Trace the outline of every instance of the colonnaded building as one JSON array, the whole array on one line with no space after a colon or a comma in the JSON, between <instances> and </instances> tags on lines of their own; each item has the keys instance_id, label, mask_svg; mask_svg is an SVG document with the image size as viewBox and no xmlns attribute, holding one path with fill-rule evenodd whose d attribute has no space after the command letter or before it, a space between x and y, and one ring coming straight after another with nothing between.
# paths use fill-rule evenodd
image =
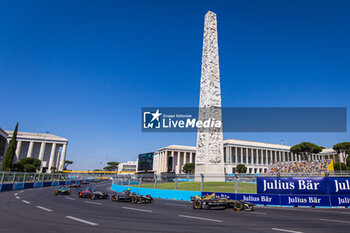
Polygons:
<instances>
[{"instance_id":1,"label":"colonnaded building","mask_svg":"<svg viewBox=\"0 0 350 233\"><path fill-rule=\"evenodd\" d=\"M36 158L42 161L41 166L41 171L51 172L51 168L55 168L59 171L62 171L64 167L64 163L66 156L66 152L68 143L67 139L62 137L50 134L35 133L27 132L17 132L17 147L13 163L15 163L23 158ZM0 149L1 163L3 159L10 141L12 139L13 131L8 131L0 129Z\"/></svg>"},{"instance_id":2,"label":"colonnaded building","mask_svg":"<svg viewBox=\"0 0 350 233\"><path fill-rule=\"evenodd\" d=\"M290 152L291 146L259 142L232 139L228 139L224 141L224 169L225 173L235 173L236 167L239 164L244 164L247 168L247 173L252 174L257 174L266 173L269 167L275 162L296 161L301 161L301 157ZM181 175L183 166L187 163L195 162L196 151L196 147L191 146L171 145L159 149L154 155L153 169L157 175L163 172L174 172ZM324 148L321 153L313 155L313 160L332 159L337 163L341 160L334 149Z\"/></svg>"}]
</instances>

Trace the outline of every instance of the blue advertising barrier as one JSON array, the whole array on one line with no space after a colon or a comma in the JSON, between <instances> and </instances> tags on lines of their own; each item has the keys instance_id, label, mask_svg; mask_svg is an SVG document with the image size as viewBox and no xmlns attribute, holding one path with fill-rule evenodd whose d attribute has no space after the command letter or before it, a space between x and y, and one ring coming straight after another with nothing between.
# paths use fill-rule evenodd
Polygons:
<instances>
[{"instance_id":1,"label":"blue advertising barrier","mask_svg":"<svg viewBox=\"0 0 350 233\"><path fill-rule=\"evenodd\" d=\"M329 195L350 195L350 178L338 177L285 177L281 178L277 177L257 177L257 193L262 194L288 194L292 195L297 194L306 194Z\"/></svg>"},{"instance_id":2,"label":"blue advertising barrier","mask_svg":"<svg viewBox=\"0 0 350 233\"><path fill-rule=\"evenodd\" d=\"M30 188L34 188L34 182L30 182L32 183L25 183L23 188L25 189Z\"/></svg>"},{"instance_id":3,"label":"blue advertising barrier","mask_svg":"<svg viewBox=\"0 0 350 233\"><path fill-rule=\"evenodd\" d=\"M12 189L14 190L23 189L24 187L24 183L14 183Z\"/></svg>"},{"instance_id":4,"label":"blue advertising barrier","mask_svg":"<svg viewBox=\"0 0 350 233\"><path fill-rule=\"evenodd\" d=\"M10 184L2 184L1 192L2 191L6 191L13 190L13 184L12 183Z\"/></svg>"},{"instance_id":5,"label":"blue advertising barrier","mask_svg":"<svg viewBox=\"0 0 350 233\"><path fill-rule=\"evenodd\" d=\"M176 200L184 200L189 201L191 196L201 195L201 192L197 191L193 191L175 190L158 189L144 188L131 187L112 184L111 189L114 191L121 192L129 188L131 192L134 192L140 195L150 195L155 198L173 199Z\"/></svg>"},{"instance_id":6,"label":"blue advertising barrier","mask_svg":"<svg viewBox=\"0 0 350 233\"><path fill-rule=\"evenodd\" d=\"M43 182L37 182L35 183L34 184L34 188L43 187Z\"/></svg>"},{"instance_id":7,"label":"blue advertising barrier","mask_svg":"<svg viewBox=\"0 0 350 233\"><path fill-rule=\"evenodd\" d=\"M277 194L245 194L223 193L219 192L215 195L223 198L227 198L233 200L242 200L253 203L259 205L292 206L299 206L322 207L336 207L343 206L347 207L350 206L350 195L287 195L281 194L283 195ZM212 192L202 192L202 196L205 195L212 194Z\"/></svg>"}]
</instances>

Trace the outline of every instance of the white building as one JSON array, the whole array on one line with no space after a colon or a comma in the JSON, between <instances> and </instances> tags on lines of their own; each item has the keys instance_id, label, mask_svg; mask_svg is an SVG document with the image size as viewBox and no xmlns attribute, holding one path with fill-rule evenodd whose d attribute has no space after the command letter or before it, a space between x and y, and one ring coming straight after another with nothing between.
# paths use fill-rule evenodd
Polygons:
<instances>
[{"instance_id":1,"label":"white building","mask_svg":"<svg viewBox=\"0 0 350 233\"><path fill-rule=\"evenodd\" d=\"M242 140L232 139L224 140L224 167L225 173L235 173L236 166L239 164L244 164L247 168L247 173L252 174L261 173L265 173L274 162L287 161L301 161L301 157L290 152L291 146ZM181 175L184 164L188 163L195 162L196 147L176 145L171 145L158 149L158 150L154 157L153 167L156 174L159 174L163 172L174 172ZM313 156L312 160L327 159L332 159L336 162L342 161L334 150L325 148L321 153Z\"/></svg>"},{"instance_id":2,"label":"white building","mask_svg":"<svg viewBox=\"0 0 350 233\"><path fill-rule=\"evenodd\" d=\"M7 144L7 139L8 135L1 127L0 130L0 161L2 161L4 156L6 152ZM2 164L1 162L0 166Z\"/></svg>"},{"instance_id":3,"label":"white building","mask_svg":"<svg viewBox=\"0 0 350 233\"><path fill-rule=\"evenodd\" d=\"M57 171L62 171L64 167L64 163L66 155L68 140L65 138L50 134L46 134L26 132L17 132L17 147L14 160L14 163L18 161L23 158L36 158L42 161L42 169L46 169L48 173L52 170L49 168L55 167ZM7 149L9 143L12 137L13 131L5 131L7 134L7 139L5 147Z\"/></svg>"},{"instance_id":4,"label":"white building","mask_svg":"<svg viewBox=\"0 0 350 233\"><path fill-rule=\"evenodd\" d=\"M137 161L129 161L125 163L120 163L118 166L118 171L131 172L136 172L137 170Z\"/></svg>"}]
</instances>

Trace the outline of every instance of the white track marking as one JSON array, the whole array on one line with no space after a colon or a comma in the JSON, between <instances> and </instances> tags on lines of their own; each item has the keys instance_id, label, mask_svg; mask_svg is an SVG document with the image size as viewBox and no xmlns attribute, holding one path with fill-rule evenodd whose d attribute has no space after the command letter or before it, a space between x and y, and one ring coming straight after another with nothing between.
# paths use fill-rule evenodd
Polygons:
<instances>
[{"instance_id":1,"label":"white track marking","mask_svg":"<svg viewBox=\"0 0 350 233\"><path fill-rule=\"evenodd\" d=\"M247 211L242 211L243 213L252 214L258 214L265 215L268 213L261 212L249 211L251 212Z\"/></svg>"},{"instance_id":2,"label":"white track marking","mask_svg":"<svg viewBox=\"0 0 350 233\"><path fill-rule=\"evenodd\" d=\"M66 218L80 222L90 225L95 226L96 226L99 224L85 220L71 216L66 216Z\"/></svg>"},{"instance_id":3,"label":"white track marking","mask_svg":"<svg viewBox=\"0 0 350 233\"><path fill-rule=\"evenodd\" d=\"M213 219L205 218L192 216L182 215L178 215L181 217L195 219L208 221L217 222L222 222L224 221Z\"/></svg>"},{"instance_id":4,"label":"white track marking","mask_svg":"<svg viewBox=\"0 0 350 233\"><path fill-rule=\"evenodd\" d=\"M124 209L132 210L146 212L154 212L151 210L142 209L127 207L121 207Z\"/></svg>"},{"instance_id":5,"label":"white track marking","mask_svg":"<svg viewBox=\"0 0 350 233\"><path fill-rule=\"evenodd\" d=\"M13 194L16 196L19 194L17 193Z\"/></svg>"},{"instance_id":6,"label":"white track marking","mask_svg":"<svg viewBox=\"0 0 350 233\"><path fill-rule=\"evenodd\" d=\"M187 207L187 205L182 204L168 203L164 203L167 205L181 206Z\"/></svg>"},{"instance_id":7,"label":"white track marking","mask_svg":"<svg viewBox=\"0 0 350 233\"><path fill-rule=\"evenodd\" d=\"M302 233L304 232L289 230L277 228L272 228L272 230L277 231L285 232L294 233Z\"/></svg>"},{"instance_id":8,"label":"white track marking","mask_svg":"<svg viewBox=\"0 0 350 233\"><path fill-rule=\"evenodd\" d=\"M339 220L327 219L319 219L322 221L336 222L339 223L346 223L350 224L350 221Z\"/></svg>"},{"instance_id":9,"label":"white track marking","mask_svg":"<svg viewBox=\"0 0 350 233\"><path fill-rule=\"evenodd\" d=\"M64 198L71 200L75 200L75 198L67 197Z\"/></svg>"},{"instance_id":10,"label":"white track marking","mask_svg":"<svg viewBox=\"0 0 350 233\"><path fill-rule=\"evenodd\" d=\"M25 191L20 191L20 193L23 193Z\"/></svg>"},{"instance_id":11,"label":"white track marking","mask_svg":"<svg viewBox=\"0 0 350 233\"><path fill-rule=\"evenodd\" d=\"M25 200L22 200L23 203L30 204L30 202Z\"/></svg>"},{"instance_id":12,"label":"white track marking","mask_svg":"<svg viewBox=\"0 0 350 233\"><path fill-rule=\"evenodd\" d=\"M38 208L44 210L48 212L52 212L53 210L40 206L35 206Z\"/></svg>"},{"instance_id":13,"label":"white track marking","mask_svg":"<svg viewBox=\"0 0 350 233\"><path fill-rule=\"evenodd\" d=\"M20 199L20 197L18 196L14 197L17 199Z\"/></svg>"},{"instance_id":14,"label":"white track marking","mask_svg":"<svg viewBox=\"0 0 350 233\"><path fill-rule=\"evenodd\" d=\"M345 211L338 212L332 211L328 211L323 208L314 208L306 207L308 208L294 207L281 207L277 206L275 207L269 206L265 206L261 208L270 209L275 209L289 211L298 211L311 212L324 213L328 213L335 214L333 213L340 214L350 214L350 212L343 212ZM334 209L336 209L335 207Z\"/></svg>"},{"instance_id":15,"label":"white track marking","mask_svg":"<svg viewBox=\"0 0 350 233\"><path fill-rule=\"evenodd\" d=\"M87 203L98 205L102 205L102 203L89 201L84 201Z\"/></svg>"}]
</instances>

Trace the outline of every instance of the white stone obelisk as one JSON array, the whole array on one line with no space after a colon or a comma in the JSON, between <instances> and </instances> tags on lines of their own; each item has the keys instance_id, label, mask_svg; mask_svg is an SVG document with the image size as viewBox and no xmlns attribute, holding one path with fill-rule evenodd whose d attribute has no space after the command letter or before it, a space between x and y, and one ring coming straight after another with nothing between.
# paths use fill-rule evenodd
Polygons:
<instances>
[{"instance_id":1,"label":"white stone obelisk","mask_svg":"<svg viewBox=\"0 0 350 233\"><path fill-rule=\"evenodd\" d=\"M197 135L197 142L195 168L195 174L198 176L203 173L205 181L224 181L224 159L223 142L222 121L221 98L219 64L218 47L217 24L216 14L210 11L205 14L205 18L202 58L201 78L199 111L198 120L204 121L209 118L221 121L221 127L211 128L207 129L199 128Z\"/></svg>"}]
</instances>

